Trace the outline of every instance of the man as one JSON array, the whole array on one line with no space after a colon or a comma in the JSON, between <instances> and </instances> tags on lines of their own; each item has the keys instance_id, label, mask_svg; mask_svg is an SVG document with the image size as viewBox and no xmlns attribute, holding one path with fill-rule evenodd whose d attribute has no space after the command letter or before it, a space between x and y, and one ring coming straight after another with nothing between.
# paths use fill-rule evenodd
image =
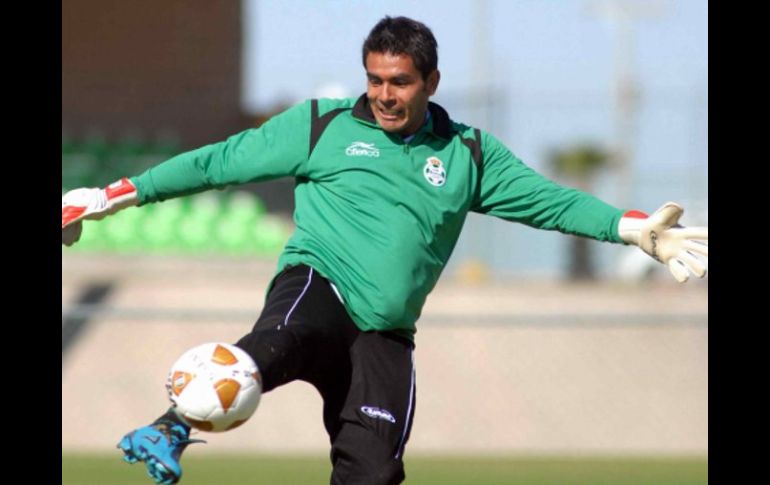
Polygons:
<instances>
[{"instance_id":1,"label":"man","mask_svg":"<svg viewBox=\"0 0 770 485\"><path fill-rule=\"evenodd\" d=\"M683 209L669 202L650 217L638 211L625 212L584 193L552 183L526 166L493 136L451 120L445 110L428 100L438 88L437 43L428 27L407 17L385 17L372 30L362 46L368 92L356 99L307 101L279 114L257 129L249 129L222 142L181 154L131 179L125 178L103 189L77 189L62 196L62 243L69 245L79 239L82 219L98 219L132 205L141 205L224 186L287 176L296 178L296 230L281 256L261 314L252 331L236 343L253 357L262 374L264 393L299 378L316 386L324 401L323 420L330 438L333 484L390 484L404 481L403 457L415 410L414 333L425 300L448 261L469 210L537 227L615 243L635 244L668 267L679 282L686 281L691 273L703 278L707 267L694 253L707 257L707 228L684 228L676 224ZM181 476L179 458L189 441L189 428L171 409L152 424L127 434L119 444L128 462L143 461L157 483L175 483Z\"/></svg>"}]
</instances>

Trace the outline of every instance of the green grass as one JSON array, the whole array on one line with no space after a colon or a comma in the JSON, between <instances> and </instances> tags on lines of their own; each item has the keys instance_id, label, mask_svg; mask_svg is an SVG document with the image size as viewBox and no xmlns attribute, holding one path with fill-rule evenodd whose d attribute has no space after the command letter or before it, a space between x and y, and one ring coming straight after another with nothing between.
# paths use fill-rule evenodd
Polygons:
<instances>
[{"instance_id":1,"label":"green grass","mask_svg":"<svg viewBox=\"0 0 770 485\"><path fill-rule=\"evenodd\" d=\"M406 461L407 485L458 485L463 484L504 485L566 485L579 484L602 485L635 485L639 484L672 485L708 484L708 458L586 457L575 458L559 457L434 457L408 456ZM324 484L329 482L330 465L325 458L312 458L304 456L222 455L201 457L185 457L183 484L188 485L289 485ZM153 483L146 474L142 464L128 465L121 461L119 455L83 455L62 453L62 485L120 485Z\"/></svg>"}]
</instances>

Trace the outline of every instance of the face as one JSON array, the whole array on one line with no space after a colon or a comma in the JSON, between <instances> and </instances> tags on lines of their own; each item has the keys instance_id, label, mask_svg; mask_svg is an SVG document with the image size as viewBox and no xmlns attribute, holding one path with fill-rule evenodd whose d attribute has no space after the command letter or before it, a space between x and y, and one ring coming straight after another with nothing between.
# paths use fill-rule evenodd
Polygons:
<instances>
[{"instance_id":1,"label":"face","mask_svg":"<svg viewBox=\"0 0 770 485\"><path fill-rule=\"evenodd\" d=\"M433 71L424 81L420 72L415 66L411 57L405 54L370 52L366 57L367 87L367 96L376 121L385 131L406 136L415 133L423 124L429 97L434 94L438 85L440 75L438 70Z\"/></svg>"}]
</instances>

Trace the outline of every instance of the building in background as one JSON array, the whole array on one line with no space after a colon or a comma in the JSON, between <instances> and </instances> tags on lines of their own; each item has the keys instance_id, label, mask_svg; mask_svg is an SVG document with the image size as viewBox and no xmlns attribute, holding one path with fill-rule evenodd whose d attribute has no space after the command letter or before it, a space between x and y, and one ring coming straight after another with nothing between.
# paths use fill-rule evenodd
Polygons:
<instances>
[{"instance_id":1,"label":"building in background","mask_svg":"<svg viewBox=\"0 0 770 485\"><path fill-rule=\"evenodd\" d=\"M107 184L114 176L132 175L178 152L218 141L264 121L270 114L245 114L241 108L241 48L242 31L241 2L228 0L163 1L137 0L129 2L89 0L70 0L62 3L62 119L64 183ZM289 213L293 210L292 181L284 180L247 187L262 198L269 210ZM126 163L126 151L131 159Z\"/></svg>"}]
</instances>

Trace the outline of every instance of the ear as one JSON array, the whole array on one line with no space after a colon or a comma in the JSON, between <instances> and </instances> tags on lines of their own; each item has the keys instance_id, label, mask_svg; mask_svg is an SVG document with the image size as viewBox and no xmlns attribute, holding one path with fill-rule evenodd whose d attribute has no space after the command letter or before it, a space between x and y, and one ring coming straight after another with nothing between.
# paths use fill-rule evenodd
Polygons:
<instances>
[{"instance_id":1,"label":"ear","mask_svg":"<svg viewBox=\"0 0 770 485\"><path fill-rule=\"evenodd\" d=\"M429 96L434 95L437 89L440 79L440 71L437 69L430 73L426 81L426 90Z\"/></svg>"}]
</instances>

